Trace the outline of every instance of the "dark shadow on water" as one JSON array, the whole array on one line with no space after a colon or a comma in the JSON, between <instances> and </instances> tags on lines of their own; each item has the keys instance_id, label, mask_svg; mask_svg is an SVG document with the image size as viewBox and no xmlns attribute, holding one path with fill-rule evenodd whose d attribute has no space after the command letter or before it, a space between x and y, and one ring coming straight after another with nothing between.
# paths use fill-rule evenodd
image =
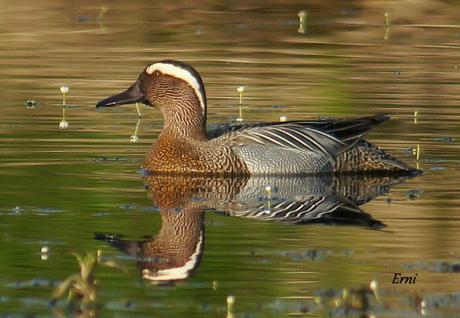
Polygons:
<instances>
[{"instance_id":1,"label":"dark shadow on water","mask_svg":"<svg viewBox=\"0 0 460 318\"><path fill-rule=\"evenodd\" d=\"M198 268L204 249L205 236L204 227L205 211L214 211L225 217L235 217L258 221L269 221L293 224L313 224L357 226L372 229L383 229L385 225L362 210L359 206L387 193L393 185L400 183L408 177L351 175L345 176L279 177L216 178L155 175L145 175L144 180L149 197L161 212L162 226L157 234L144 241L125 240L121 234L97 233L94 238L104 241L136 259L144 279L149 280L157 284L169 284L187 279Z\"/></svg>"}]
</instances>

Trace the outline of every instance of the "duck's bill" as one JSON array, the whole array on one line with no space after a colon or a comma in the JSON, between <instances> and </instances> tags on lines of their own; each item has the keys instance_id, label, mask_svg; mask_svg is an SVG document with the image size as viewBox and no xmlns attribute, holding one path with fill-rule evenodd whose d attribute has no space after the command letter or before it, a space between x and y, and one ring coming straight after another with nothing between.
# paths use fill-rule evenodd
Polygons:
<instances>
[{"instance_id":1,"label":"duck's bill","mask_svg":"<svg viewBox=\"0 0 460 318\"><path fill-rule=\"evenodd\" d=\"M125 91L116 95L106 98L100 101L96 104L96 108L103 107L109 107L127 104L139 102L144 102L144 96L138 86L136 82L129 88Z\"/></svg>"}]
</instances>

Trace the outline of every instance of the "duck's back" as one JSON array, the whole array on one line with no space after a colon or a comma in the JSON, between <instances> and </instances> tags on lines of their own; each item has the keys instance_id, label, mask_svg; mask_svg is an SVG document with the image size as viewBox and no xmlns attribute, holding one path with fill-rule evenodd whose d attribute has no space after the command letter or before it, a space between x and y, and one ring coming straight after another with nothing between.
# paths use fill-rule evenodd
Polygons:
<instances>
[{"instance_id":1,"label":"duck's back","mask_svg":"<svg viewBox=\"0 0 460 318\"><path fill-rule=\"evenodd\" d=\"M246 165L248 171L252 174L258 175L281 174L310 174L330 172L337 173L398 172L418 171L396 159L391 155L366 141L361 138L370 130L380 123L389 119L388 115L377 115L350 119L331 119L308 121L300 121L281 123L271 123L240 125L221 127L208 135L225 144L230 145L237 158Z\"/></svg>"}]
</instances>

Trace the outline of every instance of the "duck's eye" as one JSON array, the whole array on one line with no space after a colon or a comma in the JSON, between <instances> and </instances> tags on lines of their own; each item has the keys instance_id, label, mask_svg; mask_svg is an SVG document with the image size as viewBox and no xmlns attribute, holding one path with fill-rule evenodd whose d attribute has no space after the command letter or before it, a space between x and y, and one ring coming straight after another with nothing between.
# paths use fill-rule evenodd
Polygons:
<instances>
[{"instance_id":1,"label":"duck's eye","mask_svg":"<svg viewBox=\"0 0 460 318\"><path fill-rule=\"evenodd\" d=\"M160 72L158 71L154 71L152 75L156 77L160 75Z\"/></svg>"}]
</instances>

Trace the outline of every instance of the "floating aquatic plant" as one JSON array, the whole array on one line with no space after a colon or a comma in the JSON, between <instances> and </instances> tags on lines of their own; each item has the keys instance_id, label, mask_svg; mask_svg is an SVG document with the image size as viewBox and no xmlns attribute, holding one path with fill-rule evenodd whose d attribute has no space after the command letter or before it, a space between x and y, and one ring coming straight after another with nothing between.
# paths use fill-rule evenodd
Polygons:
<instances>
[{"instance_id":1,"label":"floating aquatic plant","mask_svg":"<svg viewBox=\"0 0 460 318\"><path fill-rule=\"evenodd\" d=\"M287 120L287 116L280 116L279 120L281 121L279 122L286 122Z\"/></svg>"},{"instance_id":2,"label":"floating aquatic plant","mask_svg":"<svg viewBox=\"0 0 460 318\"><path fill-rule=\"evenodd\" d=\"M68 122L63 118L59 124L59 128L62 129L67 129L68 127Z\"/></svg>"},{"instance_id":3,"label":"floating aquatic plant","mask_svg":"<svg viewBox=\"0 0 460 318\"><path fill-rule=\"evenodd\" d=\"M49 247L47 246L42 246L40 250L41 257L41 261L42 260L46 261L48 259L49 251Z\"/></svg>"},{"instance_id":4,"label":"floating aquatic plant","mask_svg":"<svg viewBox=\"0 0 460 318\"><path fill-rule=\"evenodd\" d=\"M37 104L38 103L34 100L27 100L25 103L27 108L30 109L35 108Z\"/></svg>"},{"instance_id":5,"label":"floating aquatic plant","mask_svg":"<svg viewBox=\"0 0 460 318\"><path fill-rule=\"evenodd\" d=\"M298 34L299 33L305 33L306 31L307 15L307 11L303 10L302 10L298 12L299 22Z\"/></svg>"},{"instance_id":6,"label":"floating aquatic plant","mask_svg":"<svg viewBox=\"0 0 460 318\"><path fill-rule=\"evenodd\" d=\"M237 92L239 93L239 116L236 120L240 122L243 121L242 114L242 108L243 98L243 94L245 90L245 86L241 86L237 88Z\"/></svg>"},{"instance_id":7,"label":"floating aquatic plant","mask_svg":"<svg viewBox=\"0 0 460 318\"><path fill-rule=\"evenodd\" d=\"M69 124L68 123L66 120L66 96L69 90L69 86L65 85L61 85L63 86L60 86L60 91L62 95L62 118L60 123L59 124L59 128L62 129L67 129Z\"/></svg>"},{"instance_id":8,"label":"floating aquatic plant","mask_svg":"<svg viewBox=\"0 0 460 318\"><path fill-rule=\"evenodd\" d=\"M245 86L241 86L237 88L237 92L240 94L239 97L239 103L241 106L242 102L242 97L245 90Z\"/></svg>"},{"instance_id":9,"label":"floating aquatic plant","mask_svg":"<svg viewBox=\"0 0 460 318\"><path fill-rule=\"evenodd\" d=\"M384 13L385 23L385 31L384 40L388 40L390 36L390 14L387 12Z\"/></svg>"},{"instance_id":10,"label":"floating aquatic plant","mask_svg":"<svg viewBox=\"0 0 460 318\"><path fill-rule=\"evenodd\" d=\"M271 186L267 186L266 185L265 190L267 193L269 199L271 199L271 196L272 190Z\"/></svg>"},{"instance_id":11,"label":"floating aquatic plant","mask_svg":"<svg viewBox=\"0 0 460 318\"><path fill-rule=\"evenodd\" d=\"M426 312L427 306L427 302L425 300L421 300L420 303L420 312L422 316L423 314L423 316L427 314L427 310Z\"/></svg>"},{"instance_id":12,"label":"floating aquatic plant","mask_svg":"<svg viewBox=\"0 0 460 318\"><path fill-rule=\"evenodd\" d=\"M385 26L389 27L391 22L390 19L390 14L389 12L385 12L384 14L385 20Z\"/></svg>"},{"instance_id":13,"label":"floating aquatic plant","mask_svg":"<svg viewBox=\"0 0 460 318\"><path fill-rule=\"evenodd\" d=\"M226 300L227 304L227 318L232 318L234 317L233 312L233 308L235 301L235 296L231 295L229 295Z\"/></svg>"},{"instance_id":14,"label":"floating aquatic plant","mask_svg":"<svg viewBox=\"0 0 460 318\"><path fill-rule=\"evenodd\" d=\"M63 86L60 86L60 91L63 96L63 101L62 103L64 107L66 103L66 94L67 94L69 90L69 86L65 85L61 85Z\"/></svg>"},{"instance_id":15,"label":"floating aquatic plant","mask_svg":"<svg viewBox=\"0 0 460 318\"><path fill-rule=\"evenodd\" d=\"M419 123L418 122L418 111L414 111L413 117L414 123L415 124Z\"/></svg>"},{"instance_id":16,"label":"floating aquatic plant","mask_svg":"<svg viewBox=\"0 0 460 318\"><path fill-rule=\"evenodd\" d=\"M369 286L372 291L374 294L375 298L377 302L380 302L380 299L378 293L378 289L379 285L377 281L376 280L372 280Z\"/></svg>"},{"instance_id":17,"label":"floating aquatic plant","mask_svg":"<svg viewBox=\"0 0 460 318\"><path fill-rule=\"evenodd\" d=\"M269 209L271 208L272 192L272 188L271 186L267 186L266 185L265 190L267 193L267 208Z\"/></svg>"},{"instance_id":18,"label":"floating aquatic plant","mask_svg":"<svg viewBox=\"0 0 460 318\"><path fill-rule=\"evenodd\" d=\"M137 136L140 125L141 119L139 118L136 125L135 130L133 135L131 135L130 140L132 142L137 142L139 139L139 137Z\"/></svg>"}]
</instances>

